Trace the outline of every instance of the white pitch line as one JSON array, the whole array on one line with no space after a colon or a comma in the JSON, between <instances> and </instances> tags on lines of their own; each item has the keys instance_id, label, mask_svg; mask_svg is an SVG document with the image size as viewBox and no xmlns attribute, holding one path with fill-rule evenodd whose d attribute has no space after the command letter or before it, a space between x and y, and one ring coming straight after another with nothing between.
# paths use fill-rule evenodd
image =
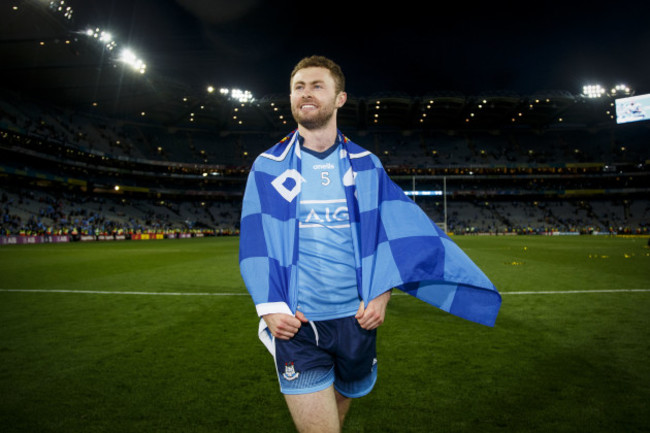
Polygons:
<instances>
[{"instance_id":1,"label":"white pitch line","mask_svg":"<svg viewBox=\"0 0 650 433\"><path fill-rule=\"evenodd\" d=\"M500 292L501 295L536 295L541 294L545 295L550 294L575 294L598 293L613 293L636 292L650 292L650 289L607 289L603 290L579 290L557 291L526 291Z\"/></svg>"},{"instance_id":2,"label":"white pitch line","mask_svg":"<svg viewBox=\"0 0 650 433\"><path fill-rule=\"evenodd\" d=\"M208 293L176 292L149 292L127 291L101 291L79 290L34 289L0 289L0 292L21 292L26 293L30 292L47 293L71 293L94 294L130 295L143 295L166 296L239 296L248 295L248 293Z\"/></svg>"},{"instance_id":3,"label":"white pitch line","mask_svg":"<svg viewBox=\"0 0 650 433\"><path fill-rule=\"evenodd\" d=\"M250 296L245 292L235 293L231 292L221 293L204 293L182 292L151 292L129 291L102 291L80 290L35 289L0 289L0 292L18 292L27 293L31 292L38 293L70 293L93 294L128 295L170 296ZM650 289L612 289L610 290L579 290L557 291L526 291L498 292L502 295L546 295L569 294L606 293L650 292ZM397 294L407 294L398 292Z\"/></svg>"}]
</instances>

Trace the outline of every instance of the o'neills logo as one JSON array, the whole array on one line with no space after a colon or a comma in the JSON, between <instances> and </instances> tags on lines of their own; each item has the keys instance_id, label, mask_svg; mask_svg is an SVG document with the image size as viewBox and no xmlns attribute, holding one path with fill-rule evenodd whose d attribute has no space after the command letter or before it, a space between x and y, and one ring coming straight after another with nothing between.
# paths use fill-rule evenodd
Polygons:
<instances>
[{"instance_id":1,"label":"o'neills logo","mask_svg":"<svg viewBox=\"0 0 650 433\"><path fill-rule=\"evenodd\" d=\"M327 162L329 163L321 164L314 164L313 167L314 170L322 170L327 169L331 170L335 169L335 166L331 163Z\"/></svg>"}]
</instances>

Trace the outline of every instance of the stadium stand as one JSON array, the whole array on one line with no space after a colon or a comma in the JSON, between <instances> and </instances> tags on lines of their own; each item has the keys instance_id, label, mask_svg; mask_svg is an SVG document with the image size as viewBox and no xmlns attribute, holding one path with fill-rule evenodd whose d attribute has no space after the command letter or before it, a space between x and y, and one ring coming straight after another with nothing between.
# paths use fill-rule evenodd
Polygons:
<instances>
[{"instance_id":1,"label":"stadium stand","mask_svg":"<svg viewBox=\"0 0 650 433\"><path fill-rule=\"evenodd\" d=\"M198 129L179 129L170 134L167 128L65 110L6 94L2 106L2 233L39 233L187 232L198 231L221 234L237 233L240 201L247 172L254 156L282 135L266 132L218 134ZM397 183L405 189L441 190L447 184L446 213L440 196L415 198L436 222L443 222L446 214L448 230L457 234L494 233L648 233L648 198L647 147L642 139L646 126L613 135L612 129L552 131L541 134L535 131L416 131L406 135L402 131L359 132L358 142L377 153Z\"/></svg>"},{"instance_id":2,"label":"stadium stand","mask_svg":"<svg viewBox=\"0 0 650 433\"><path fill-rule=\"evenodd\" d=\"M94 68L74 68L82 59L87 65L103 61L102 50L76 37L65 43L50 44L38 54L43 65L32 65L33 54L9 36L26 28L38 28L44 40L55 40L68 31L65 23L54 20L40 6L25 4L22 13L3 22L6 42L1 48L16 64L4 69L10 75L0 90L0 171L2 203L1 234L92 233L237 234L240 204L246 178L254 157L292 129L287 95L269 95L246 104L218 96L210 98L168 78L152 75L148 80L163 91L149 92L137 79L107 68L100 78ZM611 233L647 234L650 211L649 149L650 121L618 126L611 111L612 99L591 100L561 90L520 96L509 92L487 92L474 97L446 91L416 97L402 94L351 95L338 116L342 131L380 157L390 175L405 191L446 191L446 195L413 196L432 219L456 234ZM13 87L25 74L38 74L53 81L43 80L36 91ZM114 99L118 90L129 98ZM65 73L66 85L59 85ZM95 105L94 100L111 101Z\"/></svg>"}]
</instances>

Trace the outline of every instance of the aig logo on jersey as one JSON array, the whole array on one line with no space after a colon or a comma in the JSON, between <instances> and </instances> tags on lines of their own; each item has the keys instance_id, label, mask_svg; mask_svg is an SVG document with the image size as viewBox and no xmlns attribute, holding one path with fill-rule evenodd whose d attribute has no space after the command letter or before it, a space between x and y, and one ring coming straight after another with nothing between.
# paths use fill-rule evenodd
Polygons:
<instances>
[{"instance_id":1,"label":"aig logo on jersey","mask_svg":"<svg viewBox=\"0 0 650 433\"><path fill-rule=\"evenodd\" d=\"M300 223L300 227L319 227L340 228L349 227L349 214L347 204L345 199L337 200L311 200L301 201L301 206L310 205L308 213Z\"/></svg>"}]
</instances>

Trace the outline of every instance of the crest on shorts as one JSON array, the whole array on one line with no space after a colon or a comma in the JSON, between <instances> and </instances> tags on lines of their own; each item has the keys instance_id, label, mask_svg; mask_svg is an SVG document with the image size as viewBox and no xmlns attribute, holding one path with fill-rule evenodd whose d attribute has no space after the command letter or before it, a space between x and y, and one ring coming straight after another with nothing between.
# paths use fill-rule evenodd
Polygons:
<instances>
[{"instance_id":1,"label":"crest on shorts","mask_svg":"<svg viewBox=\"0 0 650 433\"><path fill-rule=\"evenodd\" d=\"M283 376L286 380L291 381L296 379L300 374L300 373L295 371L295 367L293 362L287 362L289 363L285 363L285 370L283 374Z\"/></svg>"}]
</instances>

